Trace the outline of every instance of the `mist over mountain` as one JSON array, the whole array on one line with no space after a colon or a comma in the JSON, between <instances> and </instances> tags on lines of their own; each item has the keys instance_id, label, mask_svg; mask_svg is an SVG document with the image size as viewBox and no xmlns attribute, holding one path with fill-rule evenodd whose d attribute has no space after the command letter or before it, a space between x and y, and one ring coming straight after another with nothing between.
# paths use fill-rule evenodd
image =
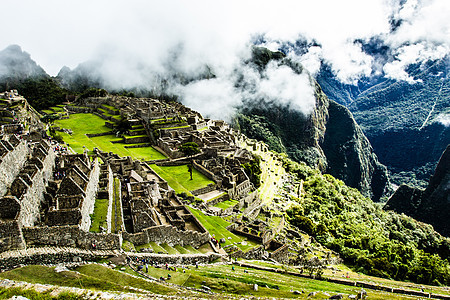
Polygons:
<instances>
[{"instance_id":1,"label":"mist over mountain","mask_svg":"<svg viewBox=\"0 0 450 300\"><path fill-rule=\"evenodd\" d=\"M8 86L13 86L17 83L26 79L31 78L48 78L49 76L42 67L37 64L33 59L32 61L30 54L22 50L20 46L16 45L11 45L0 51L0 81L8 90Z\"/></svg>"},{"instance_id":2,"label":"mist over mountain","mask_svg":"<svg viewBox=\"0 0 450 300\"><path fill-rule=\"evenodd\" d=\"M263 73L247 65L253 45L264 47L275 53L279 51L306 70L315 78L329 98L348 107L371 142L382 163L387 165L399 185L406 177L413 178L412 183L423 185L447 142L446 84L439 88L439 80L447 73L441 70L427 75L429 62L445 62L450 52L450 26L448 19L450 8L446 0L349 1L344 3L324 0L311 2L289 1L277 7L261 1L211 3L199 0L189 4L174 0L158 4L130 1L126 4L101 1L90 3L88 11L83 1L69 1L63 4L50 1L27 1L25 10L16 0L6 3L4 9L8 11L20 11L23 22L17 22L14 14L5 15L5 22L16 24L5 33L0 45L21 44L52 75L59 75L50 84L60 83L63 88L79 93L89 85L114 91L131 90L138 94L161 94L178 95L180 101L208 117L231 120L239 108L250 103L257 105L262 100L281 107L285 106L306 116L315 111L315 87L303 73L295 73L287 66L271 62ZM401 154L413 152L412 148L420 150L410 159ZM443 101L432 104L440 89ZM387 151L389 145L395 145L395 151Z\"/></svg>"}]
</instances>

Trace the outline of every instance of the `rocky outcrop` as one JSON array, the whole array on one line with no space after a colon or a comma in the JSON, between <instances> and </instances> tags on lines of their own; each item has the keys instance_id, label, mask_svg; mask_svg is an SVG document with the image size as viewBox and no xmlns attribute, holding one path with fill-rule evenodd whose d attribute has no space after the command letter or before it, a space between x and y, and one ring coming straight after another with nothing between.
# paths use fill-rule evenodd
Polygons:
<instances>
[{"instance_id":1,"label":"rocky outcrop","mask_svg":"<svg viewBox=\"0 0 450 300\"><path fill-rule=\"evenodd\" d=\"M428 187L424 190L410 187L406 185L400 186L385 205L384 210L393 210L399 213L404 213L419 220L433 225L436 231L446 236L450 236L450 224L447 219L450 215L450 146L449 144L441 157L433 175L430 179Z\"/></svg>"},{"instance_id":2,"label":"rocky outcrop","mask_svg":"<svg viewBox=\"0 0 450 300\"><path fill-rule=\"evenodd\" d=\"M327 162L326 172L344 181L347 185L358 189L365 195L376 201L380 200L383 196L388 194L390 190L388 177L386 167L379 162L377 157L373 151L371 144L362 131L347 108L330 100L328 110L329 118L327 123L323 142L320 145L325 155Z\"/></svg>"}]
</instances>

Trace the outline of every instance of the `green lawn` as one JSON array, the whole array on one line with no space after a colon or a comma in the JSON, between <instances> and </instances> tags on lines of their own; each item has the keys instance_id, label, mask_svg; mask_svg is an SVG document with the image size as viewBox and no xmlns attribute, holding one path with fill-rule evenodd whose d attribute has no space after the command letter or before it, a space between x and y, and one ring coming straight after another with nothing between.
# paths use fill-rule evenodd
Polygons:
<instances>
[{"instance_id":1,"label":"green lawn","mask_svg":"<svg viewBox=\"0 0 450 300\"><path fill-rule=\"evenodd\" d=\"M118 138L113 135L109 135L89 138L85 135L87 134L111 132L111 129L105 126L105 120L93 114L72 114L69 119L59 120L55 121L55 125L64 128L71 129L73 132L72 136L66 133L60 133L64 140L72 149L78 153L82 153L84 149L83 146L90 150L96 147L103 151L115 153L123 157L128 156L132 157L133 159L148 160L154 160L167 158L164 155L152 147L132 148L126 148L123 146L130 146L134 144L114 143L113 145L112 141L121 141L123 138Z\"/></svg>"},{"instance_id":2,"label":"green lawn","mask_svg":"<svg viewBox=\"0 0 450 300\"><path fill-rule=\"evenodd\" d=\"M226 201L220 202L213 206L223 209L226 209L235 205L240 202L237 200L236 200L231 199Z\"/></svg>"},{"instance_id":3,"label":"green lawn","mask_svg":"<svg viewBox=\"0 0 450 300\"><path fill-rule=\"evenodd\" d=\"M171 187L178 193L184 192L188 193L190 191L205 187L209 184L215 183L199 172L195 169L193 169L193 180L190 180L190 176L187 165L175 166L159 166L152 164L150 167L157 173L165 180L166 180Z\"/></svg>"},{"instance_id":4,"label":"green lawn","mask_svg":"<svg viewBox=\"0 0 450 300\"><path fill-rule=\"evenodd\" d=\"M189 207L188 208L201 223L209 232L212 236L213 234L217 240L221 240L220 239L225 237L226 243L221 245L224 246L237 243L236 246L242 250L245 251L258 245L252 241L247 240L247 245L243 245L241 244L244 238L232 233L225 228L232 223L225 221L222 217L218 216L208 216L199 210Z\"/></svg>"},{"instance_id":5,"label":"green lawn","mask_svg":"<svg viewBox=\"0 0 450 300\"><path fill-rule=\"evenodd\" d=\"M92 232L100 232L100 226L107 228L107 221L106 223L109 200L107 199L96 199L94 206L94 211L92 215L91 216L91 226L89 231Z\"/></svg>"}]
</instances>

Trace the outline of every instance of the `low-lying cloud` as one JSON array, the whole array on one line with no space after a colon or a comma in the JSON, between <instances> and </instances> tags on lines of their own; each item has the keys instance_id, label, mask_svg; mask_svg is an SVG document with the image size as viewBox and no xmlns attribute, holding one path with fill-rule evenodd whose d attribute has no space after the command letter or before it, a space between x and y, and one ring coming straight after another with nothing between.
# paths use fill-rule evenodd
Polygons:
<instances>
[{"instance_id":1,"label":"low-lying cloud","mask_svg":"<svg viewBox=\"0 0 450 300\"><path fill-rule=\"evenodd\" d=\"M264 44L273 50L287 44L295 45L298 39L307 40L308 47L300 53L294 49L286 51L288 57L302 64L314 76L326 62L340 81L347 84L355 84L362 78L378 74L394 79L415 82L405 70L410 64L443 57L450 53L450 6L447 0L347 0L287 1L277 4L272 1L242 1L232 0L224 2L197 0L190 1L170 0L161 2L134 0L128 1L86 0L68 1L46 0L18 0L2 3L2 21L0 49L12 44L18 44L51 75L56 75L62 66L66 65L73 69L80 63L88 61L95 66L95 73L107 87L121 88L144 87L152 89L168 78L202 75L207 65L216 77L172 86L171 90L180 94L183 101L207 115L228 114L245 99L270 98L305 113L310 112L313 106L313 92L306 73L297 74L285 66L270 65L262 76L253 70L246 70L242 62L249 57L252 42L255 36L264 36ZM364 49L363 44L374 37L389 49L387 58L381 60ZM253 89L245 91L236 87L236 69Z\"/></svg>"}]
</instances>

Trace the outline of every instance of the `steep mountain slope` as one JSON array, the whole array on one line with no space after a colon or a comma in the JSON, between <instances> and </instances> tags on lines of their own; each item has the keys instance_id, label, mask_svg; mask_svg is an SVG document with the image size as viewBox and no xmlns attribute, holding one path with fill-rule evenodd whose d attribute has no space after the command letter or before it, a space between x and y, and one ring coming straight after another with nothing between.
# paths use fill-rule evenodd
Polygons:
<instances>
[{"instance_id":1,"label":"steep mountain slope","mask_svg":"<svg viewBox=\"0 0 450 300\"><path fill-rule=\"evenodd\" d=\"M398 184L407 182L419 186L425 186L426 182L431 175L440 155L450 141L450 132L449 127L444 125L450 110L450 87L448 77L448 58L412 65L407 69L408 75L415 79L415 83L384 79L380 76L362 80L355 86L341 84L327 68L323 67L317 78L318 82L323 86L326 94L331 98L348 107L370 141L380 161L387 166L393 175L393 181Z\"/></svg>"},{"instance_id":2,"label":"steep mountain slope","mask_svg":"<svg viewBox=\"0 0 450 300\"><path fill-rule=\"evenodd\" d=\"M437 231L446 236L450 236L450 225L448 218L450 215L450 146L449 144L441 157L427 188L423 190L403 185L399 187L386 204L384 210L393 210L399 213L404 213L424 222L432 224Z\"/></svg>"},{"instance_id":3,"label":"steep mountain slope","mask_svg":"<svg viewBox=\"0 0 450 300\"><path fill-rule=\"evenodd\" d=\"M318 83L313 83L315 87L314 94L316 101L312 114L306 115L288 107L262 101L256 105L249 102L237 119L243 133L252 138L263 139L273 150L286 152L289 156L298 161L303 161L342 180L350 186L358 189L366 196L377 202L389 192L389 181L386 168L380 164L369 142L353 118L348 109L327 98ZM281 64L286 64L298 72L304 71L301 67L291 63L288 59L277 57ZM261 52L254 52L254 61L261 67ZM266 65L272 57L265 50L264 55Z\"/></svg>"}]
</instances>

